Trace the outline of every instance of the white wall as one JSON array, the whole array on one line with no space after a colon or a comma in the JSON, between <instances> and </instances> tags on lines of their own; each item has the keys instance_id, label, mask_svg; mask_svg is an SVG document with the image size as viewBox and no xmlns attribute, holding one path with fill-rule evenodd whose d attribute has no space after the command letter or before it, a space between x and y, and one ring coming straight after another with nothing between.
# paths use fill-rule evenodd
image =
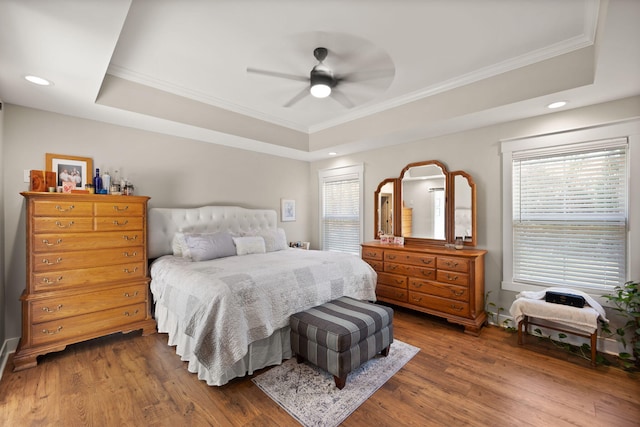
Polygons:
<instances>
[{"instance_id":1,"label":"white wall","mask_svg":"<svg viewBox=\"0 0 640 427\"><path fill-rule=\"evenodd\" d=\"M117 168L133 182L136 194L150 196L149 207L192 207L211 204L273 209L280 212L280 198L296 199L296 222L279 223L290 241L308 241L310 237L308 182L309 163L195 141L5 104L4 149L3 169L4 181L6 270L5 303L6 338L19 337L21 312L19 297L25 287L25 238L24 203L20 192L28 190L29 184L23 182L23 169L45 169L45 153L65 154L92 158L96 167L112 171Z\"/></svg>"},{"instance_id":2,"label":"white wall","mask_svg":"<svg viewBox=\"0 0 640 427\"><path fill-rule=\"evenodd\" d=\"M497 306L508 310L515 297L515 292L501 291L502 269L502 190L500 141L504 139L549 133L603 124L640 116L640 96L593 106L549 114L530 119L515 121L450 135L432 138L312 163L310 173L310 198L312 205L312 227L319 223L317 170L359 163L364 163L364 219L365 241L374 240L374 192L380 182L387 178L397 178L406 164L426 160L438 160L445 164L449 171L465 170L472 176L477 188L477 246L488 251L485 260L485 281L486 291L491 291L491 299ZM640 279L640 263L632 263L631 278ZM318 241L317 228L313 228L312 245ZM640 170L640 164L632 164L631 169ZM640 147L631 147L630 150L640 150ZM635 186L635 194L640 192Z\"/></svg>"}]
</instances>

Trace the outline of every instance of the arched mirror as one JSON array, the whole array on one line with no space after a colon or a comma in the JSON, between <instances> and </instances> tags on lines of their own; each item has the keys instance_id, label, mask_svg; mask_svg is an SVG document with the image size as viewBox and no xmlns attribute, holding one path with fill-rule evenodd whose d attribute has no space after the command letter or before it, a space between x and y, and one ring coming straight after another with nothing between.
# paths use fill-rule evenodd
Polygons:
<instances>
[{"instance_id":1,"label":"arched mirror","mask_svg":"<svg viewBox=\"0 0 640 427\"><path fill-rule=\"evenodd\" d=\"M374 219L375 233L376 238L378 238L382 235L394 235L394 195L396 191L396 184L397 180L389 178L381 182L375 192L374 201L376 215Z\"/></svg>"},{"instance_id":2,"label":"arched mirror","mask_svg":"<svg viewBox=\"0 0 640 427\"><path fill-rule=\"evenodd\" d=\"M465 244L471 246L476 246L476 212L475 208L476 200L476 187L470 175L463 171L457 171L451 173L453 184L453 207L452 211L454 228L453 229L454 234L452 239L462 238Z\"/></svg>"},{"instance_id":3,"label":"arched mirror","mask_svg":"<svg viewBox=\"0 0 640 427\"><path fill-rule=\"evenodd\" d=\"M457 237L462 238L465 245L476 246L476 187L471 176L463 171L449 172L444 164L435 160L410 163L402 170L399 179L387 178L379 184L374 196L375 213L374 222L376 239L382 234L405 237L405 244L422 245L442 245L446 243L453 244Z\"/></svg>"},{"instance_id":4,"label":"arched mirror","mask_svg":"<svg viewBox=\"0 0 640 427\"><path fill-rule=\"evenodd\" d=\"M403 170L400 177L401 187L400 197L401 203L401 224L399 236L412 239L423 239L439 241L447 241L447 183L448 179L446 167L442 163L435 161L426 161L409 164Z\"/></svg>"}]
</instances>

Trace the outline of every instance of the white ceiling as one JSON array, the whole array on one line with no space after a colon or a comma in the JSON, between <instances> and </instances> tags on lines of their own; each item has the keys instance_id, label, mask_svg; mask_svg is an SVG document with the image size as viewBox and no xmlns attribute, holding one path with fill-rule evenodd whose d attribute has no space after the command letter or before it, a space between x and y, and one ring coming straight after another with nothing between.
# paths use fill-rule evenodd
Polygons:
<instances>
[{"instance_id":1,"label":"white ceiling","mask_svg":"<svg viewBox=\"0 0 640 427\"><path fill-rule=\"evenodd\" d=\"M342 154L548 113L545 104L560 99L569 100L568 109L640 94L640 0L354 0L350 1L276 0L0 0L0 98L4 102L304 160L324 159L330 150ZM348 109L334 98L318 99L307 96L289 108L283 106L308 86L306 82L248 73L247 67L307 77L315 63L313 48L321 46L330 50L325 63L338 74L383 70L393 72L386 78L340 83L337 89L355 105ZM29 73L53 80L54 86L39 87L22 80Z\"/></svg>"}]
</instances>

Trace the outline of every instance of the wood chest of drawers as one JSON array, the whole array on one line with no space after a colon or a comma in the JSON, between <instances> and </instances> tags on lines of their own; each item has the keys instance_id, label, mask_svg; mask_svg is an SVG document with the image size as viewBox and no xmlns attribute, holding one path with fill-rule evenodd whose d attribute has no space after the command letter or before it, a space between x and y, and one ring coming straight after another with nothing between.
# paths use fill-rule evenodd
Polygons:
<instances>
[{"instance_id":1,"label":"wood chest of drawers","mask_svg":"<svg viewBox=\"0 0 640 427\"><path fill-rule=\"evenodd\" d=\"M35 366L39 355L62 350L70 344L117 332L129 332L142 329L144 335L156 332L156 322L151 316L147 262L147 197L135 196L119 196L25 192L26 206L26 288L22 295L22 336L14 358L14 371Z\"/></svg>"},{"instance_id":2,"label":"wood chest of drawers","mask_svg":"<svg viewBox=\"0 0 640 427\"><path fill-rule=\"evenodd\" d=\"M371 265L378 274L376 293L378 300L413 309L445 318L450 322L462 325L467 333L478 335L487 318L484 308L484 250L471 249L455 250L456 249L400 246L370 242L362 244L362 258Z\"/></svg>"}]
</instances>

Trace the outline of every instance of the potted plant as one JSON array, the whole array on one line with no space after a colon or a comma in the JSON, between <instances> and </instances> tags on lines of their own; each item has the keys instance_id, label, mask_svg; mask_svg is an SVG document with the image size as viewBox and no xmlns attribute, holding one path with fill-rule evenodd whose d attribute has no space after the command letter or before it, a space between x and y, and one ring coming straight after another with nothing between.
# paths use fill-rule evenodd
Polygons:
<instances>
[{"instance_id":1,"label":"potted plant","mask_svg":"<svg viewBox=\"0 0 640 427\"><path fill-rule=\"evenodd\" d=\"M619 357L625 369L640 369L640 293L639 289L640 283L635 281L630 281L621 286L616 286L613 293L608 295L603 296L615 305L614 310L627 320L625 324L616 329L615 334L624 347L631 350L631 354L625 351L619 353ZM604 325L603 330L608 333L613 333L609 330L608 325ZM635 358L635 362L630 359ZM630 333L630 337L626 334Z\"/></svg>"}]
</instances>

